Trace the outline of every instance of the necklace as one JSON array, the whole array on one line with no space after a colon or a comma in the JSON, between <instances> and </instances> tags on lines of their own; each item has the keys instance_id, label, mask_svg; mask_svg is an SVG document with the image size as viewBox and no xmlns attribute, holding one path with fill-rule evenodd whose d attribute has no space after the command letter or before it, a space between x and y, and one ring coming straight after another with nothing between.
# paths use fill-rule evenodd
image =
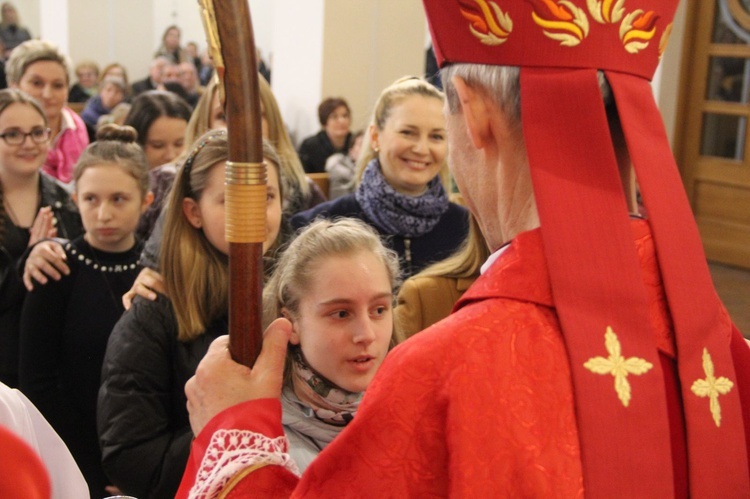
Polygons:
<instances>
[{"instance_id":1,"label":"necklace","mask_svg":"<svg viewBox=\"0 0 750 499\"><path fill-rule=\"evenodd\" d=\"M139 256L137 251L135 251L131 261L119 264L103 265L99 260L96 254L97 250L89 245L91 249L91 258L83 254L70 242L65 244L65 249L73 258L86 266L98 271L104 281L105 285L114 304L117 309L122 309L121 301L116 297L109 281L108 275L132 271L136 270L138 265L137 262Z\"/></svg>"}]
</instances>

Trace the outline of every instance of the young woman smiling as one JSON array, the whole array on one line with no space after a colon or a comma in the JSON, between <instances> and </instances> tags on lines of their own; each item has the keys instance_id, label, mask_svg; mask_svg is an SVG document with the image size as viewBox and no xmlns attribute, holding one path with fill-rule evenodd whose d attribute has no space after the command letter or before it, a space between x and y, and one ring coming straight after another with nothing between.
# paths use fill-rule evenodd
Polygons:
<instances>
[{"instance_id":1,"label":"young woman smiling","mask_svg":"<svg viewBox=\"0 0 750 499\"><path fill-rule=\"evenodd\" d=\"M35 98L42 104L51 132L51 145L44 164L44 171L66 184L71 181L75 163L88 143L89 139L85 124L77 114L66 106L70 82L70 63L67 57L59 51L57 47L48 42L40 40L29 40L16 47L5 65L7 80L10 88L17 88Z\"/></svg>"},{"instance_id":2,"label":"young woman smiling","mask_svg":"<svg viewBox=\"0 0 750 499\"><path fill-rule=\"evenodd\" d=\"M409 277L431 263L444 259L457 249L468 235L468 213L464 208L450 202L440 175L448 176L446 164L447 147L445 125L442 109L444 97L442 93L424 80L416 78L402 78L384 90L377 102L359 163L362 174L359 185L354 193L317 206L292 218L291 223L296 228L306 225L316 218L354 217L361 219L376 229L399 255L404 276Z\"/></svg>"},{"instance_id":3,"label":"young woman smiling","mask_svg":"<svg viewBox=\"0 0 750 499\"><path fill-rule=\"evenodd\" d=\"M50 134L46 117L40 104L23 92L13 89L0 90L0 380L13 388L18 386L19 327L22 306L26 292L20 277L16 272L16 266L29 248L41 239L57 236L67 238L77 237L83 230L79 214L68 193L56 180L41 171L49 149Z\"/></svg>"}]
</instances>

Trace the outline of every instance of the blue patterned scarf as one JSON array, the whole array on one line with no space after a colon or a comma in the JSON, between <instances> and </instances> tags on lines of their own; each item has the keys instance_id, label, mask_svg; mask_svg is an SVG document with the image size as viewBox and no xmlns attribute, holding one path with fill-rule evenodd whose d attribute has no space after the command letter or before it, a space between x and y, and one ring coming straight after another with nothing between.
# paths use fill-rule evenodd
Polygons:
<instances>
[{"instance_id":1,"label":"blue patterned scarf","mask_svg":"<svg viewBox=\"0 0 750 499\"><path fill-rule=\"evenodd\" d=\"M362 180L355 194L356 200L367 216L382 233L407 237L418 237L432 230L449 207L448 197L438 175L428 183L426 192L418 196L410 196L399 193L388 183L382 173L378 159L373 159L367 166L363 174Z\"/></svg>"}]
</instances>

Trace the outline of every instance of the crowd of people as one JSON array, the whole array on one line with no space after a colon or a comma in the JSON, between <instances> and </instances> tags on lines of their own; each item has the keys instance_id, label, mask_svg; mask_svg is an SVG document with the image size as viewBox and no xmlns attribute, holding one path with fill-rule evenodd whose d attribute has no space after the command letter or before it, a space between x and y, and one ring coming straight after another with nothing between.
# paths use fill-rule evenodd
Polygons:
<instances>
[{"instance_id":1,"label":"crowd of people","mask_svg":"<svg viewBox=\"0 0 750 499\"><path fill-rule=\"evenodd\" d=\"M140 497L172 497L178 490L193 438L183 387L214 340L227 332L228 246L224 236L224 165L228 154L225 116L216 75L202 81L207 66L195 52L181 46L178 26L168 26L144 78L131 83L124 67L116 62L101 68L91 60L73 63L54 44L33 38L17 44L6 62L10 89L0 90L0 187L2 199L0 250L3 259L0 305L2 313L0 380L8 390L18 387L62 439L94 498L122 492ZM284 396L285 424L298 468L303 471L353 418L365 390L396 339L394 303L402 279L449 255L466 240L469 220L466 209L452 203L441 92L418 78L403 78L384 90L367 131L352 131L349 104L341 97L323 99L318 113L324 131L295 147L264 72L259 75L265 162L268 167L267 241L264 245L266 324L283 315L299 330L289 350ZM331 187L325 192L307 173L328 171ZM330 309L323 317L315 310L323 304Z\"/></svg>"},{"instance_id":2,"label":"crowd of people","mask_svg":"<svg viewBox=\"0 0 750 499\"><path fill-rule=\"evenodd\" d=\"M477 20L491 11L456 0L424 0L440 72L438 86L421 77L403 76L381 91L366 129L353 131L350 104L341 96L324 97L317 110L321 130L295 147L270 86L269 67L259 67L262 146L267 172L261 321L266 331L260 356L251 370L228 356L229 246L225 232L225 170L230 153L220 80L193 41L183 45L179 26L167 26L143 79L131 82L123 65L71 60L52 43L30 38L10 3L3 4L0 37L7 51L7 88L0 91L0 446L20 455L18 481L32 473L48 475L27 487L28 497L147 497L340 496L407 497L444 496L572 497L745 495L750 492L746 435L750 435L750 351L705 278L705 262L661 136L641 132L657 118L646 80L661 54L647 44L640 54L618 54L620 38L606 22L590 26L602 48L568 47L536 28L534 2L512 0L490 37ZM652 29L667 33L674 0L660 0ZM641 217L635 199L635 176L650 217ZM647 460L631 443L640 440L652 450ZM519 44L486 43L503 34ZM328 174L327 192L312 177Z\"/></svg>"}]
</instances>

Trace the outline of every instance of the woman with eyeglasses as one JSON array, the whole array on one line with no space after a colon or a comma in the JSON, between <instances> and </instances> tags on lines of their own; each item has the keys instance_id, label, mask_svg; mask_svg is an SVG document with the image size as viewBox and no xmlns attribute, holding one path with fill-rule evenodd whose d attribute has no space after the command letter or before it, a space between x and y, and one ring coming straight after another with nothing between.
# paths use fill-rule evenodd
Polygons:
<instances>
[{"instance_id":1,"label":"woman with eyeglasses","mask_svg":"<svg viewBox=\"0 0 750 499\"><path fill-rule=\"evenodd\" d=\"M53 237L75 238L83 232L80 216L68 193L59 182L41 171L50 146L50 130L44 110L39 103L19 90L8 89L0 91L0 301L0 381L12 387L18 386L19 327L20 313L26 290L15 266L28 249L41 239Z\"/></svg>"}]
</instances>

